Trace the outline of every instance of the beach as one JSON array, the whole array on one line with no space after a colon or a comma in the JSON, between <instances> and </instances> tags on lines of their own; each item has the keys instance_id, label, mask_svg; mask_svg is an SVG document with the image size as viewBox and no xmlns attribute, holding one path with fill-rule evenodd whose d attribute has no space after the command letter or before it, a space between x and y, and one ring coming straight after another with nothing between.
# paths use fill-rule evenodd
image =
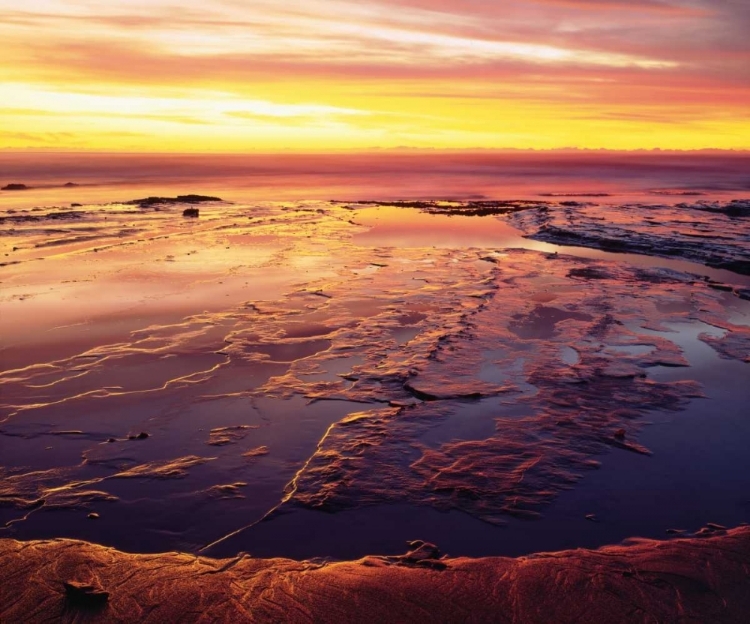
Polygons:
<instances>
[{"instance_id":1,"label":"beach","mask_svg":"<svg viewBox=\"0 0 750 624\"><path fill-rule=\"evenodd\" d=\"M417 155L367 156L347 165L334 157L156 159L139 180L127 174L128 156L78 158L43 154L45 176L34 176L33 156L0 156L8 181L30 187L0 193L2 342L0 384L0 534L4 567L31 583L31 564L18 553L117 561L115 577L97 564L84 567L112 596L102 619L128 619L116 592L143 591L115 581L116 575L153 574L148 553L171 558L164 569L194 561L228 575L242 552L255 565L335 575L322 583L345 587L365 569L374 592L419 568L418 592L440 591L442 580L471 603L482 586L452 579L530 564L538 553L609 547L612 551L572 551L570 569L616 551L635 567L672 566L717 545L706 557L732 571L678 590L682 597L705 586L733 599L690 606L714 621L739 621L747 561L750 469L747 373L750 357L750 209L744 156L663 156L649 169L579 153L557 157L461 156L440 160ZM63 583L84 568L44 568L45 600L64 601ZM0 615L14 620L41 589L32 583ZM320 598L302 599L298 621L319 620ZM402 561L416 539L440 552ZM737 557L727 564L720 540L736 542ZM231 607L254 609L266 598L260 595ZM557 572L546 568L533 572L542 585ZM175 589L164 589L164 603L179 603ZM639 605L645 614L655 603L651 596ZM636 586L620 587L616 590L631 598ZM487 609L508 609L499 597ZM598 621L595 608L580 621Z\"/></svg>"}]
</instances>

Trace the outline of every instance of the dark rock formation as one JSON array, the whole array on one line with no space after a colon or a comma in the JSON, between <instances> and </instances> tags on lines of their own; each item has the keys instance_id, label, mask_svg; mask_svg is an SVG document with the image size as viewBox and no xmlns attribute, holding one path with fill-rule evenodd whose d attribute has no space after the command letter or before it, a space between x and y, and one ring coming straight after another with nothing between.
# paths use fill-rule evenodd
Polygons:
<instances>
[{"instance_id":1,"label":"dark rock formation","mask_svg":"<svg viewBox=\"0 0 750 624\"><path fill-rule=\"evenodd\" d=\"M532 208L542 208L546 206L545 202L530 200L477 200L464 202L452 201L367 201L356 201L357 205L406 208L418 209L424 212L432 214L468 216L486 216L510 214Z\"/></svg>"},{"instance_id":2,"label":"dark rock formation","mask_svg":"<svg viewBox=\"0 0 750 624\"><path fill-rule=\"evenodd\" d=\"M1 188L0 190L7 191L12 191L27 190L31 188L24 184L16 183L11 183Z\"/></svg>"},{"instance_id":3,"label":"dark rock formation","mask_svg":"<svg viewBox=\"0 0 750 624\"><path fill-rule=\"evenodd\" d=\"M216 197L191 194L174 197L165 197L153 196L145 198L132 200L124 203L127 205L137 205L141 207L149 207L158 205L181 204L195 204L207 202L213 202L224 201L220 198Z\"/></svg>"},{"instance_id":4,"label":"dark rock formation","mask_svg":"<svg viewBox=\"0 0 750 624\"><path fill-rule=\"evenodd\" d=\"M518 212L511 217L511 222L532 239L556 244L595 248L611 252L642 254L670 258L680 258L744 275L750 275L750 230L744 220L750 216L750 200L733 200L729 202L700 201L695 203L680 203L673 206L636 204L604 207L594 204L580 204L575 206L568 202ZM607 218L602 218L603 209L608 214Z\"/></svg>"},{"instance_id":5,"label":"dark rock formation","mask_svg":"<svg viewBox=\"0 0 750 624\"><path fill-rule=\"evenodd\" d=\"M51 211L46 214L40 215L31 215L27 214L6 216L7 217L0 217L0 224L13 224L30 223L43 222L47 220L57 220L61 221L82 219L85 215L83 211L67 210L64 211Z\"/></svg>"}]
</instances>

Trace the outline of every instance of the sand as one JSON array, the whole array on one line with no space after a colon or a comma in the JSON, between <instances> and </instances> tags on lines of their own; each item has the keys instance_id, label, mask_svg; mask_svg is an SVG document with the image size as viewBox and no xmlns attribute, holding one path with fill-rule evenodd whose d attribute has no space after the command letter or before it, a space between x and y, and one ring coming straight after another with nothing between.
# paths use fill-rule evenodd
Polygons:
<instances>
[{"instance_id":1,"label":"sand","mask_svg":"<svg viewBox=\"0 0 750 624\"><path fill-rule=\"evenodd\" d=\"M750 611L750 527L728 531L707 529L706 537L662 542L646 541L594 550L576 550L517 558L442 558L431 545L417 544L403 557L369 557L356 561L325 564L281 559L256 559L246 556L217 560L181 554L133 555L83 542L64 540L26 542L0 540L0 617L5 621L170 622L199 621L266 622L506 622L523 623L578 622L582 623L683 622L741 623ZM65 583L79 588L78 592L66 588Z\"/></svg>"}]
</instances>

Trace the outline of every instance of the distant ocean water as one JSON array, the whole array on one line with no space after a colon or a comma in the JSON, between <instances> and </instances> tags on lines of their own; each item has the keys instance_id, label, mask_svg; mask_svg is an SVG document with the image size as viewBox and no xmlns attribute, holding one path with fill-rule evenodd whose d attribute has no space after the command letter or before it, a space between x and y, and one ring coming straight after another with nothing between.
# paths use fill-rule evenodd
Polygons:
<instances>
[{"instance_id":1,"label":"distant ocean water","mask_svg":"<svg viewBox=\"0 0 750 624\"><path fill-rule=\"evenodd\" d=\"M286 201L310 199L364 200L369 199L541 199L568 196L588 198L599 203L641 201L655 202L694 201L698 199L729 199L750 196L750 153L609 153L605 152L431 153L388 152L364 154L286 155L192 155L0 152L0 187L12 183L26 184L32 190L0 192L0 208L22 208L38 205L124 201L145 195L189 192L217 194L225 199L243 201ZM65 188L69 181L79 186Z\"/></svg>"}]
</instances>

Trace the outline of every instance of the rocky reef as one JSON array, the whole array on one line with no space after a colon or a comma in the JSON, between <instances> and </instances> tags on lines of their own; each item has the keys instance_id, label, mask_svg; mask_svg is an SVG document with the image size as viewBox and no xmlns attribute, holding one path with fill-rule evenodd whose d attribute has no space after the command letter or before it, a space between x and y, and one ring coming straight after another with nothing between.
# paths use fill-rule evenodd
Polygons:
<instances>
[{"instance_id":1,"label":"rocky reef","mask_svg":"<svg viewBox=\"0 0 750 624\"><path fill-rule=\"evenodd\" d=\"M565 202L543 206L515 214L512 221L532 239L559 244L596 248L608 251L633 253L672 258L677 257L746 275L750 275L750 200L733 200L729 202L700 201L695 203L661 204L654 205L634 204L603 206L593 203Z\"/></svg>"},{"instance_id":2,"label":"rocky reef","mask_svg":"<svg viewBox=\"0 0 750 624\"><path fill-rule=\"evenodd\" d=\"M746 206L743 202L604 207L578 201L480 201L228 203L210 196L148 197L124 203L6 210L0 218L3 264L4 364L0 386L0 619L182 620L194 618L269 621L441 621L558 621L669 621L677 612L701 621L734 622L747 606L748 529L709 528L692 538L672 527L695 528L708 520L739 526L747 487L746 367L750 360L750 282L742 273L748 247ZM699 483L679 475L659 488L685 503L634 504L574 496L599 477L600 491L613 492L633 474L630 495L646 489L636 479L692 463L705 445L721 449ZM628 535L663 536L668 528L681 538L509 559L485 557L616 544ZM562 503L569 504L567 534L551 545L533 542L543 531L557 539ZM440 536L411 531L434 521ZM623 257L606 249L642 253Z\"/></svg>"}]
</instances>

